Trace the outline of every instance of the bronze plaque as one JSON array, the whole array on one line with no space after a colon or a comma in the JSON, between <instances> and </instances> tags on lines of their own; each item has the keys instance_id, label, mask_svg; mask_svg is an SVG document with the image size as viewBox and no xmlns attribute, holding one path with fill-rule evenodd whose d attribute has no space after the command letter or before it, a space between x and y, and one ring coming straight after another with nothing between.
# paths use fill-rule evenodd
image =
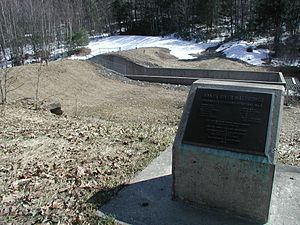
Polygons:
<instances>
[{"instance_id":1,"label":"bronze plaque","mask_svg":"<svg viewBox=\"0 0 300 225\"><path fill-rule=\"evenodd\" d=\"M237 91L206 89L197 89L195 95L183 139L183 143L191 144L200 146L248 153L253 154L265 154L265 150L272 94Z\"/></svg>"}]
</instances>

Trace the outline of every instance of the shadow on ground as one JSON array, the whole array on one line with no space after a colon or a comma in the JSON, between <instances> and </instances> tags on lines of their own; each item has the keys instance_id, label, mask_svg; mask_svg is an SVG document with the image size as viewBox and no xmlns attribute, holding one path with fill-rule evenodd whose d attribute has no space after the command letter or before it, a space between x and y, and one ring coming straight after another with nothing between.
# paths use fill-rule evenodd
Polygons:
<instances>
[{"instance_id":1,"label":"shadow on ground","mask_svg":"<svg viewBox=\"0 0 300 225\"><path fill-rule=\"evenodd\" d=\"M117 192L121 187L119 187L109 190L109 189L101 191L95 194L89 201L95 204L105 201L104 195L116 193L116 196L108 203L100 208L100 214L113 215L117 220L134 225L205 225L262 225L246 221L240 218L236 218L222 212L216 212L203 208L198 208L184 203L171 200L171 190L172 176L168 175L156 178L130 184L117 193Z\"/></svg>"}]
</instances>

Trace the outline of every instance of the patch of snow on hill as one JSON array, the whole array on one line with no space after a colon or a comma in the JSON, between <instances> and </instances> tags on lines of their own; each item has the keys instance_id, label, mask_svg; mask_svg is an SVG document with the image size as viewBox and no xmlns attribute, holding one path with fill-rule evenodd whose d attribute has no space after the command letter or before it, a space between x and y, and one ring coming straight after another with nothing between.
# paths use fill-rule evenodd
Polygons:
<instances>
[{"instance_id":1,"label":"patch of snow on hill","mask_svg":"<svg viewBox=\"0 0 300 225\"><path fill-rule=\"evenodd\" d=\"M253 65L261 65L265 62L263 60L268 58L269 50L267 49L256 49L253 43L251 43L244 41L238 41L234 42L230 42L226 43L219 47L216 51L219 52L223 52L227 58L238 59ZM253 51L251 52L247 52L248 47L253 49Z\"/></svg>"},{"instance_id":2,"label":"patch of snow on hill","mask_svg":"<svg viewBox=\"0 0 300 225\"><path fill-rule=\"evenodd\" d=\"M90 58L97 55L111 52L115 51L126 50L145 47L157 47L168 48L171 52L169 53L173 55L180 59L192 59L197 58L192 54L199 54L207 49L207 48L215 46L219 43L219 40L213 40L207 43L198 43L187 41L180 40L174 37L169 37L147 36L137 36L122 35L118 36L113 36L101 38L96 40L92 40L87 47L91 49L91 54L87 56L82 57L78 56L72 56L71 59L85 59Z\"/></svg>"}]
</instances>

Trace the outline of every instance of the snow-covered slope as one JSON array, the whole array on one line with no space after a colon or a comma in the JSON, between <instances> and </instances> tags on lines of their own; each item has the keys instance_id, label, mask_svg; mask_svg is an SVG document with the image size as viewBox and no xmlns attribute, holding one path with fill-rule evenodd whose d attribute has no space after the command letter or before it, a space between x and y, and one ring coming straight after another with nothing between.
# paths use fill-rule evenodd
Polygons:
<instances>
[{"instance_id":1,"label":"snow-covered slope","mask_svg":"<svg viewBox=\"0 0 300 225\"><path fill-rule=\"evenodd\" d=\"M87 47L91 49L91 54L86 57L81 57L73 56L72 59L83 59L92 57L97 55L114 51L127 50L144 47L161 47L170 49L170 53L180 59L192 59L197 58L191 54L198 54L206 50L207 48L215 46L219 43L220 40L213 40L206 43L197 43L190 41L185 41L177 39L178 38L167 36L169 37L145 36L131 36L123 35L121 36L114 36L106 37L93 41L91 41Z\"/></svg>"},{"instance_id":2,"label":"snow-covered slope","mask_svg":"<svg viewBox=\"0 0 300 225\"><path fill-rule=\"evenodd\" d=\"M217 46L222 40L220 39L209 40L206 44L205 42L197 43L193 41L184 41L171 36L164 37L154 36L146 36L124 35L117 35L115 36L105 36L91 41L87 47L91 49L91 53L87 56L72 56L71 59L87 59L97 55L115 51L120 51L146 47L160 47L169 49L171 54L175 56L179 59L195 59L197 54L200 54L209 48ZM260 66L264 64L263 60L269 58L269 49L260 49L255 47L272 41L267 38L257 38L254 42L241 41L234 41L228 42L220 46L216 51L221 52L228 58L237 59L253 65ZM293 62L284 63L282 60L272 60L272 66L285 65L300 66L300 60L298 59ZM250 47L252 51L248 51Z\"/></svg>"},{"instance_id":3,"label":"snow-covered slope","mask_svg":"<svg viewBox=\"0 0 300 225\"><path fill-rule=\"evenodd\" d=\"M226 57L234 59L238 59L253 65L262 65L263 61L261 60L268 58L269 50L267 49L256 49L254 43L250 43L245 41L237 41L233 42L230 42L226 43L219 47L216 51L219 52L223 52L226 56ZM248 47L252 49L251 53L247 51Z\"/></svg>"}]
</instances>

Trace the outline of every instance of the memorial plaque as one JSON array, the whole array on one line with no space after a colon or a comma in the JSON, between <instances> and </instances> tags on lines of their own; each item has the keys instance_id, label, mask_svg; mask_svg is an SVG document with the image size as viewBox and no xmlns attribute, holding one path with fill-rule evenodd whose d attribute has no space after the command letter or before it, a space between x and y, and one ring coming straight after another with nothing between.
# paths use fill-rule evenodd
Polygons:
<instances>
[{"instance_id":1,"label":"memorial plaque","mask_svg":"<svg viewBox=\"0 0 300 225\"><path fill-rule=\"evenodd\" d=\"M183 143L191 144L200 146L220 149L224 149L232 151L244 152L264 155L266 142L269 118L272 95L270 94L249 92L209 89L202 89L198 88L196 91L189 117L183 138Z\"/></svg>"}]
</instances>

